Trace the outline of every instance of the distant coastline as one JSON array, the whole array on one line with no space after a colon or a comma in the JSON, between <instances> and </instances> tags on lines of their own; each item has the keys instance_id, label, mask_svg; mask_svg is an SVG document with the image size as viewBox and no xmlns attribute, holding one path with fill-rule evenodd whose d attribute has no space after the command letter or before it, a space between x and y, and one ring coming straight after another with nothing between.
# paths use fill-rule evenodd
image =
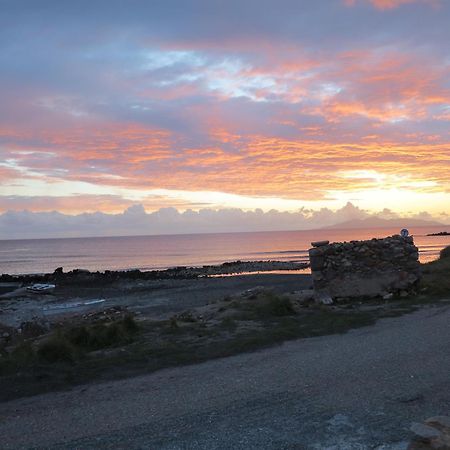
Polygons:
<instances>
[{"instance_id":1,"label":"distant coastline","mask_svg":"<svg viewBox=\"0 0 450 450\"><path fill-rule=\"evenodd\" d=\"M430 233L426 235L431 237L434 236L450 236L450 232L445 231L441 231L443 232L431 233Z\"/></svg>"}]
</instances>

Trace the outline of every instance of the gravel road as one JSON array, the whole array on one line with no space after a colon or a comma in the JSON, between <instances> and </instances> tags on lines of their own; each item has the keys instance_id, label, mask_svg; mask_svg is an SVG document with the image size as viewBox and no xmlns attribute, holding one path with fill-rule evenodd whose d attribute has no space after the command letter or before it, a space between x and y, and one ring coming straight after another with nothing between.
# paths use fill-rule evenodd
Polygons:
<instances>
[{"instance_id":1,"label":"gravel road","mask_svg":"<svg viewBox=\"0 0 450 450\"><path fill-rule=\"evenodd\" d=\"M351 331L346 334L292 341L278 347L190 366L163 370L153 374L130 379L78 387L68 392L52 393L0 404L0 432L2 448L50 448L73 449L114 448L141 449L359 449L398 450L406 448L410 424L433 415L448 414L450 410L450 310L449 306L423 309L410 315L382 320L374 326Z\"/></svg>"}]
</instances>

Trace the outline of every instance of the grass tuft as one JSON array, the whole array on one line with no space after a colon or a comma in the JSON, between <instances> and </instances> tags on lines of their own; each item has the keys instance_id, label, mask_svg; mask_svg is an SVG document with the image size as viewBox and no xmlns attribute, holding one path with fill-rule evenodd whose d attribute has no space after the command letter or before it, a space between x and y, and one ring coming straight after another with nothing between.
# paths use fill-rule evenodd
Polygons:
<instances>
[{"instance_id":1,"label":"grass tuft","mask_svg":"<svg viewBox=\"0 0 450 450\"><path fill-rule=\"evenodd\" d=\"M127 344L131 343L134 339L135 335L139 332L139 327L132 316L128 316L123 319L109 324L97 324L89 327L85 326L71 328L62 332L65 338L71 345L84 350L90 351Z\"/></svg>"}]
</instances>

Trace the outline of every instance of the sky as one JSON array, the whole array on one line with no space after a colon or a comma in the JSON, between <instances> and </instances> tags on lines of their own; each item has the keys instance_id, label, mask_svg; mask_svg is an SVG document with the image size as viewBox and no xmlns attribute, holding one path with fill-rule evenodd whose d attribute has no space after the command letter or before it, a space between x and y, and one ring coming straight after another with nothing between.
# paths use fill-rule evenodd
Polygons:
<instances>
[{"instance_id":1,"label":"sky","mask_svg":"<svg viewBox=\"0 0 450 450\"><path fill-rule=\"evenodd\" d=\"M450 223L450 1L442 0L266 0L62 1L0 0L0 216L6 224L1 230L3 238L14 231L15 222L7 222L15 213L39 226L39 217L52 211L64 216L95 214L117 215L136 208L149 214L162 210L181 214L207 210L272 211L309 216L326 210L336 214L346 209L374 214L428 217Z\"/></svg>"}]
</instances>

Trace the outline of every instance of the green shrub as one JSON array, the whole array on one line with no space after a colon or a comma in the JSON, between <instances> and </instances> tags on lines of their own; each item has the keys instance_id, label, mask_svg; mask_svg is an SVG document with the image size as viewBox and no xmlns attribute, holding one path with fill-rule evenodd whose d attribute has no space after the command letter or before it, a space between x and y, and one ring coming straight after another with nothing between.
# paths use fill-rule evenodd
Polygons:
<instances>
[{"instance_id":1,"label":"green shrub","mask_svg":"<svg viewBox=\"0 0 450 450\"><path fill-rule=\"evenodd\" d=\"M31 364L35 361L36 355L34 350L29 341L24 341L17 345L14 349L9 355L9 359L12 364L20 367L27 366Z\"/></svg>"},{"instance_id":2,"label":"green shrub","mask_svg":"<svg viewBox=\"0 0 450 450\"><path fill-rule=\"evenodd\" d=\"M76 347L86 350L98 350L103 348L112 347L131 342L140 328L132 316L128 316L123 319L109 324L98 324L88 327L84 326L72 328L64 332L64 335L69 342Z\"/></svg>"},{"instance_id":3,"label":"green shrub","mask_svg":"<svg viewBox=\"0 0 450 450\"><path fill-rule=\"evenodd\" d=\"M296 313L293 307L292 303L289 299L285 297L281 297L273 295L269 297L266 301L267 307L268 312L272 315L277 316L281 316L292 315Z\"/></svg>"},{"instance_id":4,"label":"green shrub","mask_svg":"<svg viewBox=\"0 0 450 450\"><path fill-rule=\"evenodd\" d=\"M254 300L252 300L239 306L239 309L243 309L255 319L270 319L274 317L288 316L296 314L294 308L290 299L273 293L265 293L260 295Z\"/></svg>"},{"instance_id":5,"label":"green shrub","mask_svg":"<svg viewBox=\"0 0 450 450\"><path fill-rule=\"evenodd\" d=\"M126 315L122 321L122 324L125 331L131 334L136 334L139 330L139 325L131 315Z\"/></svg>"},{"instance_id":6,"label":"green shrub","mask_svg":"<svg viewBox=\"0 0 450 450\"><path fill-rule=\"evenodd\" d=\"M55 362L70 362L74 361L75 357L75 350L71 343L60 333L56 333L45 341L38 347L37 354L39 358L46 362L52 363Z\"/></svg>"},{"instance_id":7,"label":"green shrub","mask_svg":"<svg viewBox=\"0 0 450 450\"><path fill-rule=\"evenodd\" d=\"M75 327L68 330L65 333L66 338L74 345L78 347L85 348L89 348L91 345L91 334L85 326Z\"/></svg>"}]
</instances>

